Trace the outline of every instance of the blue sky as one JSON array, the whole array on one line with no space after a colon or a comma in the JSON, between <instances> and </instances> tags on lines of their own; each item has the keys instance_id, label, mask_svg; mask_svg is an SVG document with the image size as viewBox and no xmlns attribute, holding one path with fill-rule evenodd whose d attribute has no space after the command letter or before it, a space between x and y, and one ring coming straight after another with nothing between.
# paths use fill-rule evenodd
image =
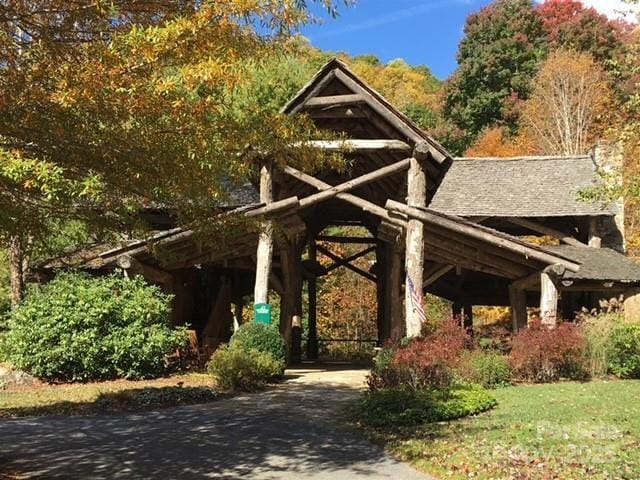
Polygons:
<instances>
[{"instance_id":1,"label":"blue sky","mask_svg":"<svg viewBox=\"0 0 640 480\"><path fill-rule=\"evenodd\" d=\"M430 67L437 77L444 79L456 68L455 57L458 43L462 37L465 19L469 14L487 4L489 0L359 0L357 4L346 8L341 6L339 10L340 14L337 19L325 18L323 24L307 26L302 30L302 34L311 40L313 45L324 50L345 51L352 55L375 54L385 63L393 59L402 58L412 65L424 64Z\"/></svg>"},{"instance_id":2,"label":"blue sky","mask_svg":"<svg viewBox=\"0 0 640 480\"><path fill-rule=\"evenodd\" d=\"M341 6L338 19L325 18L324 24L307 26L301 33L311 40L313 45L324 50L343 51L353 55L368 54L375 54L385 63L392 59L401 58L414 65L421 64L428 65L437 77L444 79L455 69L457 45L462 37L465 20L468 15L490 2L490 0L358 0L356 4L346 8ZM621 0L584 0L584 3L594 7L604 13L613 16L615 11L621 4Z\"/></svg>"}]
</instances>

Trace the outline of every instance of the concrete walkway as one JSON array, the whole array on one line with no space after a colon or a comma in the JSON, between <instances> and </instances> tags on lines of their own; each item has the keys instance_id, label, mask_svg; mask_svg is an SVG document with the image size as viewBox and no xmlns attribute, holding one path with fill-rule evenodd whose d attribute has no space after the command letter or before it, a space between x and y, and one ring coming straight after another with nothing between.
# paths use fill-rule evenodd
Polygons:
<instances>
[{"instance_id":1,"label":"concrete walkway","mask_svg":"<svg viewBox=\"0 0 640 480\"><path fill-rule=\"evenodd\" d=\"M429 478L388 456L379 448L368 443L355 433L341 429L333 423L344 403L356 397L364 385L365 370L315 367L289 371L289 380L275 389L257 394L239 396L204 405L174 408L153 412L85 417L47 417L31 419L0 420L0 480L3 472L12 472L11 478L74 479L282 479L347 480L364 478L371 479L425 480Z\"/></svg>"}]
</instances>

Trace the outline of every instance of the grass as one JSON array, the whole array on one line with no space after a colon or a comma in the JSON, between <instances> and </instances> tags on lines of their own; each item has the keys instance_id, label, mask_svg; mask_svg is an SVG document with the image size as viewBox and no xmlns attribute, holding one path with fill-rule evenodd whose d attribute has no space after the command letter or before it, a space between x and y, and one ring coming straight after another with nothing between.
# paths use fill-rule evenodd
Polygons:
<instances>
[{"instance_id":1,"label":"grass","mask_svg":"<svg viewBox=\"0 0 640 480\"><path fill-rule=\"evenodd\" d=\"M64 384L60 385L40 384L29 386L15 386L5 390L0 390L0 418L9 417L51 415L81 415L120 411L140 410L211 401L218 397L210 376L202 373L188 373L154 380L136 381L121 380L80 384Z\"/></svg>"},{"instance_id":2,"label":"grass","mask_svg":"<svg viewBox=\"0 0 640 480\"><path fill-rule=\"evenodd\" d=\"M640 381L594 381L589 383L563 383L547 385L528 385L509 387L494 391L499 404L495 410L478 416L455 421L422 426L417 429L371 430L367 432L371 438L385 444L392 453L422 470L443 479L511 479L516 480L585 479L640 479Z\"/></svg>"}]
</instances>

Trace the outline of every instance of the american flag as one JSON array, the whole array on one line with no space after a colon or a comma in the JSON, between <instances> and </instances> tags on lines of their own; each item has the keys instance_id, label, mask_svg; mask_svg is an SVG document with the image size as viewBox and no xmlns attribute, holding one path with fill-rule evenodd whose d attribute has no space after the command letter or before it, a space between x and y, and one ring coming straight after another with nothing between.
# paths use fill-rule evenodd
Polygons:
<instances>
[{"instance_id":1,"label":"american flag","mask_svg":"<svg viewBox=\"0 0 640 480\"><path fill-rule=\"evenodd\" d=\"M410 276L407 274L407 282L410 290L410 294L411 304L413 311L416 312L422 324L426 321L426 317L424 309L422 303L422 297L421 292L417 290Z\"/></svg>"}]
</instances>

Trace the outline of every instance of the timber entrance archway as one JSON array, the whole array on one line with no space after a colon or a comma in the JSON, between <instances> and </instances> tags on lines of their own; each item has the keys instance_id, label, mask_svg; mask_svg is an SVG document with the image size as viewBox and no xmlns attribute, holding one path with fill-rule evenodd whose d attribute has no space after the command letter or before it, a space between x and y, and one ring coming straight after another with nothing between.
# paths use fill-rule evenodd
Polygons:
<instances>
[{"instance_id":1,"label":"timber entrance archway","mask_svg":"<svg viewBox=\"0 0 640 480\"><path fill-rule=\"evenodd\" d=\"M115 248L100 248L73 258L54 259L39 266L43 275L68 264L90 269L124 268L141 274L174 294L174 321L195 324L202 342L214 346L229 337L234 316L241 318L242 300L252 296L255 303L266 302L270 288L281 297L280 327L295 361L301 357L301 317L306 309L309 317L309 358L317 357L315 280L327 270L317 262L318 252L331 257L333 252L317 244L327 226L358 226L368 232L360 255L375 252L375 266L365 272L353 264L354 258L333 257L334 266L350 268L376 283L378 340L419 334L423 318L422 297L426 291L453 301L455 308L470 312L473 305L510 305L515 330L527 324L527 306L540 306L543 321L552 324L583 306L596 306L599 299L626 293L632 296L640 282L640 268L619 253L624 247L620 205L585 204L577 199L577 191L595 181L597 156L496 159L454 159L440 145L336 59L331 61L282 109L286 114L308 114L321 129L339 132L345 140L310 142L314 148L344 153L351 168L344 172L329 169L307 173L288 165L275 166L266 158L262 163L259 180L230 193L235 202L225 214L261 219L259 232L240 232L232 242L223 246L196 239L193 232L177 228L164 231L150 238ZM539 246L518 238L522 235L544 235L556 239L558 246ZM307 281L309 292L309 304L303 305L303 283ZM196 298L197 291L202 293L206 308ZM332 238L335 242L353 240Z\"/></svg>"}]
</instances>

